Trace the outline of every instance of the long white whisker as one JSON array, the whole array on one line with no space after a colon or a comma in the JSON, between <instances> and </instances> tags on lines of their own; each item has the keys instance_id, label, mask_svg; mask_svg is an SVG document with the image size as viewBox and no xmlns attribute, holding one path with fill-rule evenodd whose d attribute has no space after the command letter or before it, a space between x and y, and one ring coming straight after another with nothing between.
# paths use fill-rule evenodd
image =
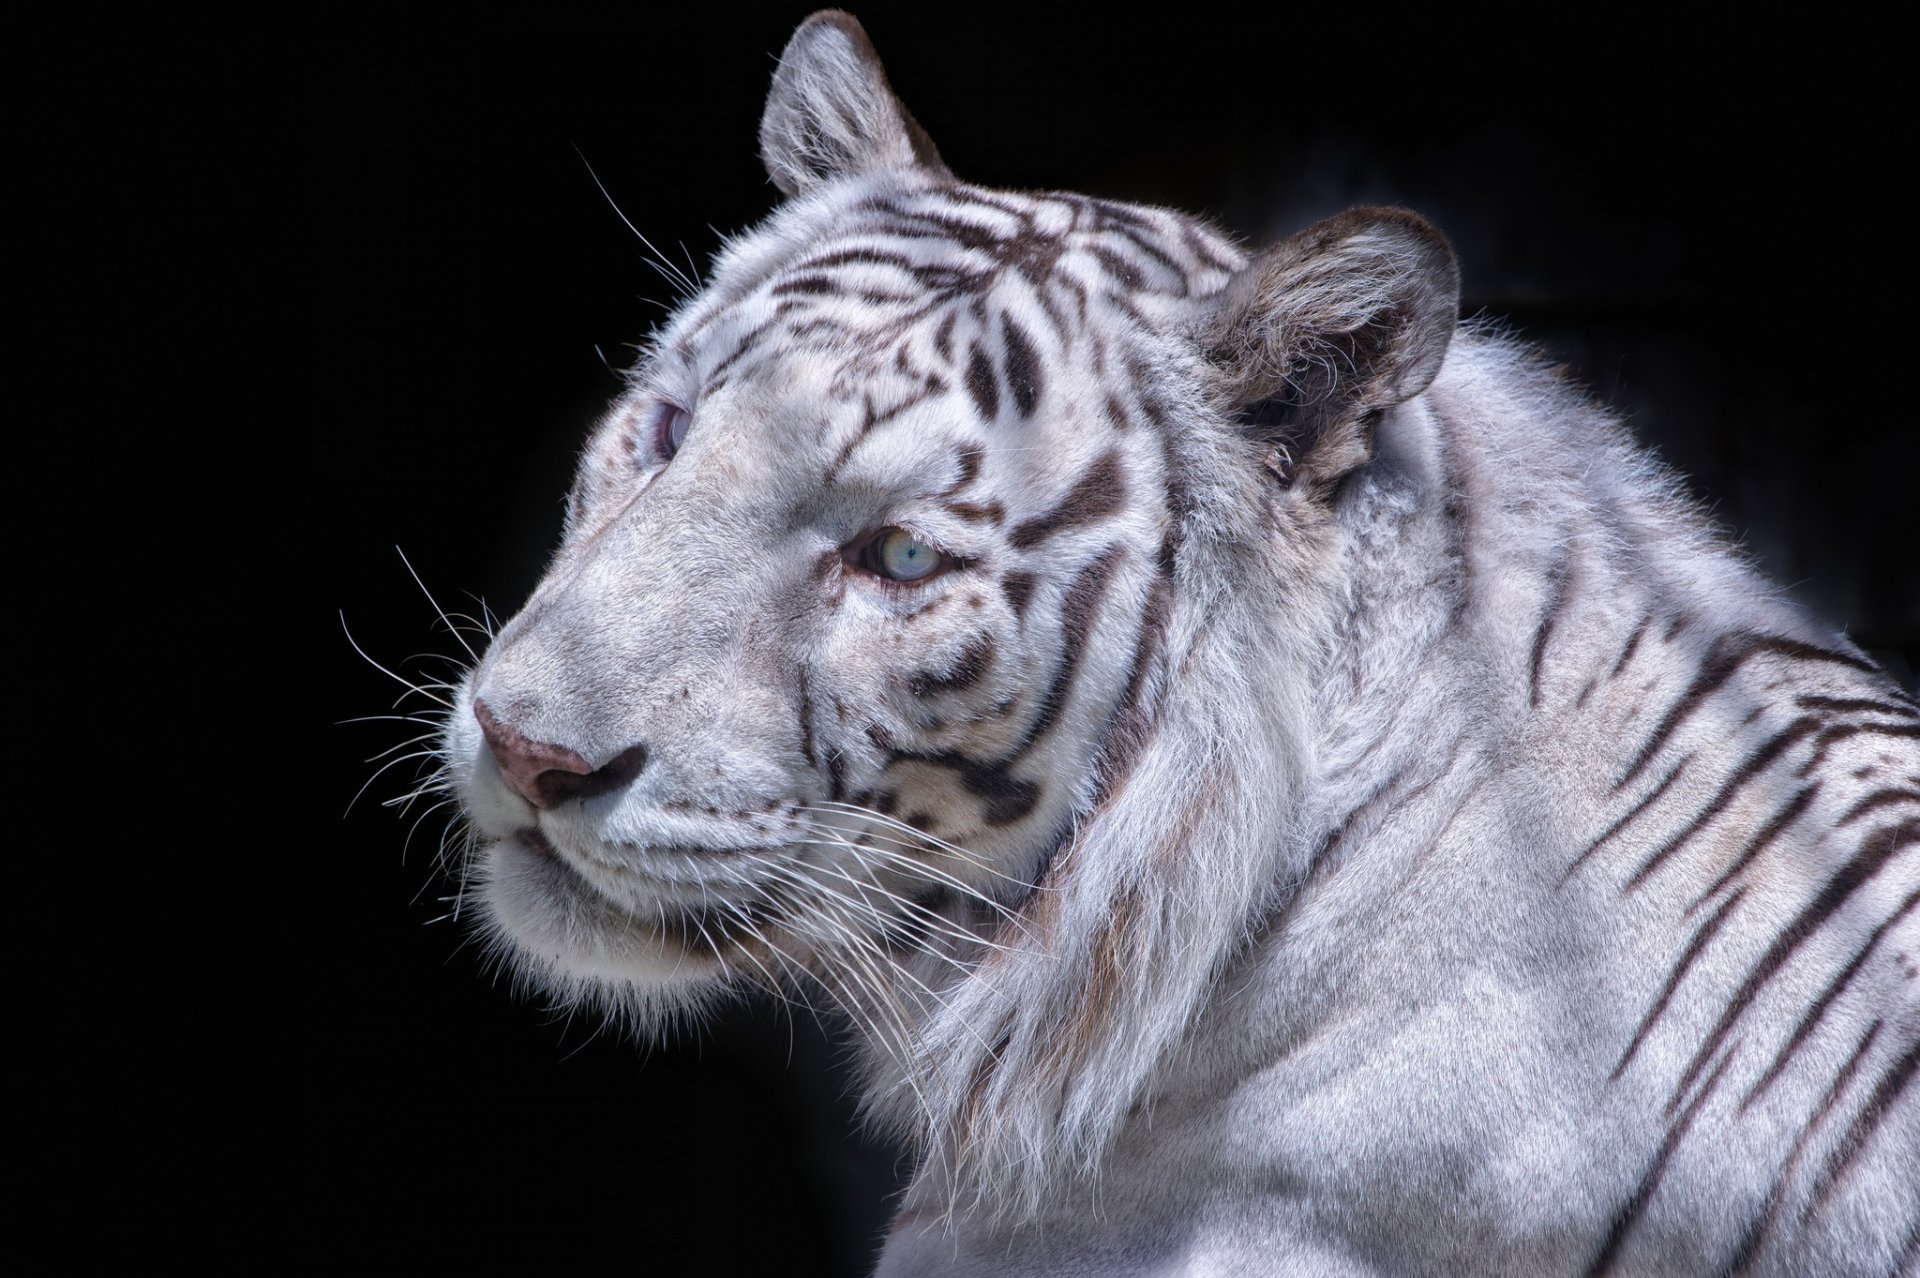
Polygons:
<instances>
[{"instance_id":1,"label":"long white whisker","mask_svg":"<svg viewBox=\"0 0 1920 1278\"><path fill-rule=\"evenodd\" d=\"M683 296L691 296L699 291L699 286L680 272L632 222L620 208L585 156L583 151L576 145L576 152L603 196L619 218L646 248L664 266L658 267Z\"/></svg>"},{"instance_id":2,"label":"long white whisker","mask_svg":"<svg viewBox=\"0 0 1920 1278\"><path fill-rule=\"evenodd\" d=\"M1016 952L1013 948L985 937L911 899L887 888L876 881L856 879L842 870L824 863L809 862L804 864L809 872L830 874L854 887L864 895L868 891L878 892L902 911L919 919L929 931L969 945L1001 952ZM876 850L837 840L798 840L802 845L828 847L847 851L857 857ZM935 956L965 971L970 965L963 960L942 954ZM876 907L871 907L876 923L892 922L891 917Z\"/></svg>"},{"instance_id":3,"label":"long white whisker","mask_svg":"<svg viewBox=\"0 0 1920 1278\"><path fill-rule=\"evenodd\" d=\"M410 575L432 606L441 621L453 635L467 653L472 662L477 664L479 660L478 654L468 645L456 626L437 602L399 546L395 545L395 549Z\"/></svg>"},{"instance_id":4,"label":"long white whisker","mask_svg":"<svg viewBox=\"0 0 1920 1278\"><path fill-rule=\"evenodd\" d=\"M353 637L344 619L344 610L340 610L339 617L343 631L355 651L373 667L402 685L408 692L420 694L450 710L453 708L451 701L435 695L427 690L427 687L445 685L428 685L424 687L397 674L369 656Z\"/></svg>"}]
</instances>

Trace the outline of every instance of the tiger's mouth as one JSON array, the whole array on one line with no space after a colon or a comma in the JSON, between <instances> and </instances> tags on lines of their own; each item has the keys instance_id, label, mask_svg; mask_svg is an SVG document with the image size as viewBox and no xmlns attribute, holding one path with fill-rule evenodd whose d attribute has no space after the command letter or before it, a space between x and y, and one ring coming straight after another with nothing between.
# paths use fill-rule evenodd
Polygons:
<instances>
[{"instance_id":1,"label":"tiger's mouth","mask_svg":"<svg viewBox=\"0 0 1920 1278\"><path fill-rule=\"evenodd\" d=\"M636 912L632 906L612 898L568 860L539 828L528 826L501 841L501 850L510 855L524 851L538 866L550 890L570 908L584 907L606 916L613 916L623 928L639 933L692 957L718 959L754 948L764 948L769 930L778 926L785 914L780 901L759 895L743 901L674 902L661 895L647 912Z\"/></svg>"}]
</instances>

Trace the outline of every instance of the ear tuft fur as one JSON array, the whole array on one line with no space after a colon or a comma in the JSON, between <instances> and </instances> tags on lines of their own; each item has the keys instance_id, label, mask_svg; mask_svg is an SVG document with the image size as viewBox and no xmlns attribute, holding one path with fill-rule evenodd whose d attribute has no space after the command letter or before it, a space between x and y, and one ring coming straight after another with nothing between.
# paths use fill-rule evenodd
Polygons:
<instances>
[{"instance_id":1,"label":"ear tuft fur","mask_svg":"<svg viewBox=\"0 0 1920 1278\"><path fill-rule=\"evenodd\" d=\"M780 59L759 128L762 160L772 181L787 196L798 195L827 180L882 168L918 166L946 174L934 145L890 88L883 66L859 21L843 11L826 9L810 16L795 32Z\"/></svg>"},{"instance_id":2,"label":"ear tuft fur","mask_svg":"<svg viewBox=\"0 0 1920 1278\"><path fill-rule=\"evenodd\" d=\"M1225 396L1252 435L1287 459L1286 479L1307 475L1320 484L1332 483L1366 461L1372 452L1371 423L1374 416L1422 392L1438 373L1458 318L1458 275L1452 251L1438 231L1414 213L1394 208L1358 208L1318 223L1256 257L1223 290L1200 333L1203 353L1219 375Z\"/></svg>"}]
</instances>

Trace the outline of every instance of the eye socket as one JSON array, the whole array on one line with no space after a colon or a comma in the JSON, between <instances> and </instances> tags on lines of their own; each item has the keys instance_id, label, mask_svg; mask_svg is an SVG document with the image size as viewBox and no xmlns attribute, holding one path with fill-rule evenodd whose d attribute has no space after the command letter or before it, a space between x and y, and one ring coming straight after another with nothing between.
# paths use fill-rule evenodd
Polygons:
<instances>
[{"instance_id":1,"label":"eye socket","mask_svg":"<svg viewBox=\"0 0 1920 1278\"><path fill-rule=\"evenodd\" d=\"M928 578L950 564L949 558L936 549L919 541L906 530L895 527L884 529L866 541L857 554L851 557L855 565L870 573L888 580L900 582L917 582Z\"/></svg>"},{"instance_id":2,"label":"eye socket","mask_svg":"<svg viewBox=\"0 0 1920 1278\"><path fill-rule=\"evenodd\" d=\"M691 412L680 405L664 402L657 406L653 421L654 442L657 451L664 460L672 460L683 444L691 425Z\"/></svg>"}]
</instances>

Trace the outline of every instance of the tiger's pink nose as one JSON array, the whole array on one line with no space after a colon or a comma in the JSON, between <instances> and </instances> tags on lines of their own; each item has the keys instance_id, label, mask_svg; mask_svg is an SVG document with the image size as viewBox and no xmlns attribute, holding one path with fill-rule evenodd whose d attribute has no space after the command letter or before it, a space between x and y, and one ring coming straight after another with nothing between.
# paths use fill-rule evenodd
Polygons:
<instances>
[{"instance_id":1,"label":"tiger's pink nose","mask_svg":"<svg viewBox=\"0 0 1920 1278\"><path fill-rule=\"evenodd\" d=\"M638 743L619 753L606 764L597 769L576 751L562 745L535 741L499 719L482 699L475 698L473 712L497 766L509 787L539 809L550 809L568 800L589 798L619 788L637 776L645 767L648 751L644 743Z\"/></svg>"}]
</instances>

